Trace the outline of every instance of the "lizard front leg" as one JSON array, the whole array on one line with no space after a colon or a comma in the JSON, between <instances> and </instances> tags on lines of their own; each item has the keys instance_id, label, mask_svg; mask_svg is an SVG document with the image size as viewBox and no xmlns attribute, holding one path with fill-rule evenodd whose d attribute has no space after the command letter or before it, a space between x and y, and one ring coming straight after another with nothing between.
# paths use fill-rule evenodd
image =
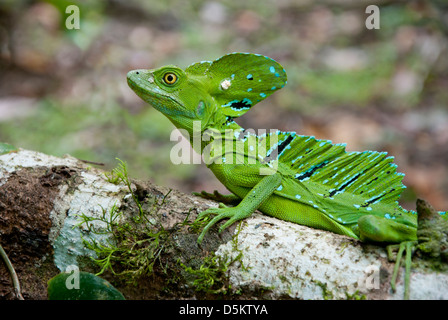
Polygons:
<instances>
[{"instance_id":1,"label":"lizard front leg","mask_svg":"<svg viewBox=\"0 0 448 320\"><path fill-rule=\"evenodd\" d=\"M219 208L211 208L204 211L198 215L197 220L201 219L212 214L216 214L216 216L206 225L198 238L197 242L201 243L208 229L222 219L230 218L227 222L220 227L219 232L221 232L226 228L235 222L248 217L257 209L261 206L263 202L269 198L276 189L280 186L282 179L280 173L274 173L274 174L262 177L260 181L251 189L236 207L228 207L222 204L221 203Z\"/></svg>"}]
</instances>

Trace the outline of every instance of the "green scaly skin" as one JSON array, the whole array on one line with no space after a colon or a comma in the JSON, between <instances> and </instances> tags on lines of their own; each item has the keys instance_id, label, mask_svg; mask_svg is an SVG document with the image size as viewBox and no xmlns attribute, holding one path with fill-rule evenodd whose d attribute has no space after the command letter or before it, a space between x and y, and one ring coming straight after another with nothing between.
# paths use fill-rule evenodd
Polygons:
<instances>
[{"instance_id":1,"label":"green scaly skin","mask_svg":"<svg viewBox=\"0 0 448 320\"><path fill-rule=\"evenodd\" d=\"M290 132L274 131L257 135L240 127L234 120L287 83L286 72L280 64L266 56L244 53L232 53L213 61L205 61L193 64L184 70L171 65L152 70L131 70L127 76L129 86L143 99L165 115L190 141L195 151L208 156L207 166L233 195L212 194L204 192L196 194L207 198L238 205L230 207L221 204L219 208L211 208L199 214L198 220L211 215L216 215L204 228L198 239L200 243L208 229L222 219L230 219L220 227L221 231L235 222L250 216L257 209L264 213L280 219L349 236L363 241L389 244L396 243L401 247L397 260L401 257L403 250L407 251L407 280L410 270L410 256L413 245L417 240L417 213L403 209L397 202L404 187L401 182L403 174L397 173L393 158L375 151L357 152L345 152L345 146ZM448 215L441 211L439 215L445 219ZM200 125L195 127L194 121L200 121Z\"/></svg>"}]
</instances>

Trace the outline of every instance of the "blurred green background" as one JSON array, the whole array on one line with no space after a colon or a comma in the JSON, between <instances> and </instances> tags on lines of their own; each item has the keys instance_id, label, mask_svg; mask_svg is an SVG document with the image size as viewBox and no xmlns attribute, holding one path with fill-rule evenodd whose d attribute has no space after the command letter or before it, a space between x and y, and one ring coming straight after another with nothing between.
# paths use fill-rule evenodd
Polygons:
<instances>
[{"instance_id":1,"label":"blurred green background","mask_svg":"<svg viewBox=\"0 0 448 320\"><path fill-rule=\"evenodd\" d=\"M126 72L138 68L155 68L167 64L175 64L182 67L201 60L213 60L229 52L250 52L264 54L280 62L288 72L288 86L255 107L237 122L246 128L293 131L338 143L345 142L349 151L375 150L386 151L395 156L399 171L406 173L404 181L408 188L402 198L402 205L412 209L417 195L429 201L439 210L448 210L448 7L447 1L375 1L341 0L337 1L283 0L206 1L202 0L98 1L36 1L0 0L0 141L24 148L59 156L68 154L81 159L104 163L105 170L115 167L117 157L128 162L131 176L188 192L201 190L224 189L204 165L174 165L169 161L170 150L177 142L170 141L170 134L174 128L165 117L139 99L126 85ZM80 30L68 30L65 26L66 6L74 3L80 7ZM365 25L367 6L373 4L380 8L380 30L368 30Z\"/></svg>"}]
</instances>

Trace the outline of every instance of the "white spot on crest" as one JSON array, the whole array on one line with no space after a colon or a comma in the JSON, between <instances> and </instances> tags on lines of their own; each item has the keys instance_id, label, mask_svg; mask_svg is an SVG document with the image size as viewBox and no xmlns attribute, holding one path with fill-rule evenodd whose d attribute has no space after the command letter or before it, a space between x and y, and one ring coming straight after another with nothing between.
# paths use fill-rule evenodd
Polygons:
<instances>
[{"instance_id":1,"label":"white spot on crest","mask_svg":"<svg viewBox=\"0 0 448 320\"><path fill-rule=\"evenodd\" d=\"M231 81L227 79L225 80L223 80L220 85L222 86L220 87L224 90L227 90L231 85Z\"/></svg>"}]
</instances>

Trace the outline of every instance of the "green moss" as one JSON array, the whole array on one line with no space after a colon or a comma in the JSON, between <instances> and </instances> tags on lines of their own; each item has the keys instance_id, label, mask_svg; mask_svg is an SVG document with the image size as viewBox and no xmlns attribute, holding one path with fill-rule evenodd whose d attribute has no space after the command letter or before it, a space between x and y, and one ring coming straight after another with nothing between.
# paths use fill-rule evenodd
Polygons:
<instances>
[{"instance_id":1,"label":"green moss","mask_svg":"<svg viewBox=\"0 0 448 320\"><path fill-rule=\"evenodd\" d=\"M414 259L414 265L428 268L435 271L442 272L448 271L448 221L441 215L428 203L422 200L417 200L418 224L417 234L418 238L417 250L418 254L422 259Z\"/></svg>"},{"instance_id":2,"label":"green moss","mask_svg":"<svg viewBox=\"0 0 448 320\"><path fill-rule=\"evenodd\" d=\"M352 294L347 293L347 292L345 293L346 295L347 300L365 300L367 299L365 295L363 294L360 295L358 290Z\"/></svg>"},{"instance_id":3,"label":"green moss","mask_svg":"<svg viewBox=\"0 0 448 320\"><path fill-rule=\"evenodd\" d=\"M109 272L119 280L123 280L129 284L136 284L141 277L147 277L153 274L156 267L166 274L161 290L168 295L172 287L184 281L192 291L222 296L240 294L236 291L232 291L228 279L228 269L233 263L238 262L243 270L248 270L242 261L243 253L238 247L238 238L243 222L238 225L236 234L232 238L233 257L223 257L212 254L203 258L193 253L199 248L193 247L189 250L183 250L182 256L178 260L169 262L163 259L164 253L175 251L178 247L189 248L192 242L191 233L198 233L202 230L208 219L189 221L192 208L187 214L184 220L174 227L167 231L160 222L159 210L164 204L169 191L161 200L147 195L144 203L140 203L138 191L133 191L129 177L126 163L118 159L118 166L106 175L109 182L116 184L123 184L127 186L131 200L128 206L133 208L125 208L114 205L110 210L103 210L99 217L87 216L83 214L79 215L80 219L79 227L83 227L84 240L84 246L95 252L96 257L91 259L98 267L97 275ZM186 227L190 230L188 234L182 235L176 231ZM105 240L98 240L103 238L96 236L105 234L110 236ZM127 210L125 215L123 210Z\"/></svg>"},{"instance_id":4,"label":"green moss","mask_svg":"<svg viewBox=\"0 0 448 320\"><path fill-rule=\"evenodd\" d=\"M150 201L151 205L149 211L145 212L137 196L132 189L128 175L126 162L119 160L119 166L106 175L111 183L124 183L127 187L137 208L137 212L130 220L126 220L120 208L115 205L108 211L102 209L102 214L98 217L91 217L81 213L79 227L83 226L87 229L83 240L86 247L95 252L97 257L92 259L100 268L98 275L108 271L117 276L125 278L128 282L135 283L141 276L152 274L156 262L160 260L162 254L170 241L171 233L165 230L161 224L154 224L154 219L150 220L151 217L155 217L169 192L165 196L160 204L155 198ZM107 234L112 236L107 241L99 240L95 235Z\"/></svg>"},{"instance_id":5,"label":"green moss","mask_svg":"<svg viewBox=\"0 0 448 320\"><path fill-rule=\"evenodd\" d=\"M327 284L325 283L319 282L321 281L316 281L316 283L320 288L321 286L322 292L322 296L324 300L332 300L334 297L333 293L327 289Z\"/></svg>"},{"instance_id":6,"label":"green moss","mask_svg":"<svg viewBox=\"0 0 448 320\"><path fill-rule=\"evenodd\" d=\"M190 266L187 266L181 262L179 262L186 274L186 278L190 285L197 291L208 293L218 294L219 293L226 294L230 287L227 283L226 285L227 279L226 272L230 264L227 259L224 259L218 256L213 255L204 258L203 263L196 269Z\"/></svg>"},{"instance_id":7,"label":"green moss","mask_svg":"<svg viewBox=\"0 0 448 320\"><path fill-rule=\"evenodd\" d=\"M289 283L289 281L287 277L283 275L279 275L279 278L281 282L285 283Z\"/></svg>"},{"instance_id":8,"label":"green moss","mask_svg":"<svg viewBox=\"0 0 448 320\"><path fill-rule=\"evenodd\" d=\"M233 263L238 262L243 270L247 270L242 261L243 253L238 247L238 236L241 230L242 223L241 221L237 228L237 232L232 239L232 247L234 252L237 252L237 255L231 258L226 256L223 257L212 254L199 261L191 261L188 266L179 261L179 263L182 267L188 282L197 291L207 293L227 295L229 294L233 295L241 293L240 289L232 292L228 279L228 269ZM199 265L200 262L200 266L195 268L194 265Z\"/></svg>"}]
</instances>

